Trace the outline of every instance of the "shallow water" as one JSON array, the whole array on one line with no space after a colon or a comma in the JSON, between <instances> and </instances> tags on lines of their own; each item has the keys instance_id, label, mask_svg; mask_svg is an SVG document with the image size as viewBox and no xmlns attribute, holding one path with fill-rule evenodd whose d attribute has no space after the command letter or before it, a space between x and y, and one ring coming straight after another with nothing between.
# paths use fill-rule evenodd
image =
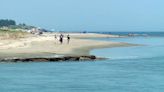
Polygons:
<instances>
[{"instance_id":1,"label":"shallow water","mask_svg":"<svg viewBox=\"0 0 164 92\"><path fill-rule=\"evenodd\" d=\"M0 92L163 92L164 90L164 42L163 44L164 38L162 37L139 37L135 38L122 38L102 39L98 39L101 40L136 43L145 44L146 46L127 47L115 48L95 50L90 53L100 56L110 57L110 60L101 61L97 62L72 62L66 63L68 62L58 63L0 63Z\"/></svg>"},{"instance_id":2,"label":"shallow water","mask_svg":"<svg viewBox=\"0 0 164 92\"><path fill-rule=\"evenodd\" d=\"M126 47L112 48L108 49L110 48L105 49L97 50L92 51L93 55L94 53L99 56L103 56L108 57L112 59L133 59L137 58L137 59L141 58L145 58L160 57L164 57L164 37L136 37L132 38L118 38L102 39L98 39L101 40L111 41L120 42L129 42L127 43L141 44L145 46Z\"/></svg>"}]
</instances>

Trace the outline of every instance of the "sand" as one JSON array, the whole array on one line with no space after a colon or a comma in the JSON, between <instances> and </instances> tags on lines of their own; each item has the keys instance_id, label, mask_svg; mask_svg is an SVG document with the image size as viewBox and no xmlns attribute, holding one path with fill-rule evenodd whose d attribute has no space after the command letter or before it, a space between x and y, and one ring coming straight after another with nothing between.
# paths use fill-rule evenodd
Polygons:
<instances>
[{"instance_id":1,"label":"sand","mask_svg":"<svg viewBox=\"0 0 164 92\"><path fill-rule=\"evenodd\" d=\"M69 45L67 42L66 36L68 33L64 34L65 38L64 39L64 43L62 44L60 44L58 40L54 38L54 35L57 34L57 37L60 35L56 33L45 33L45 34L40 36L34 35L30 37L14 40L0 40L0 58L21 57L37 57L46 56L65 55L89 55L90 50L94 49L103 48L113 47L128 46L133 46L133 44L118 42L99 41L95 40L83 39L84 38L91 38L114 37L118 37L120 36L114 35L109 35L99 34L89 33L85 34L79 33L70 33L69 34L71 38Z\"/></svg>"}]
</instances>

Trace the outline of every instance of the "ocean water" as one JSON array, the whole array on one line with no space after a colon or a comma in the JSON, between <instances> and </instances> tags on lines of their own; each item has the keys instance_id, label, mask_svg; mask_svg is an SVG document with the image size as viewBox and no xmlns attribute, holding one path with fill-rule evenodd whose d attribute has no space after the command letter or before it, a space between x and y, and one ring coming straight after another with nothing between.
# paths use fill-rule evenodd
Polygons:
<instances>
[{"instance_id":1,"label":"ocean water","mask_svg":"<svg viewBox=\"0 0 164 92\"><path fill-rule=\"evenodd\" d=\"M127 36L129 34L134 34L140 36L150 36L159 37L163 37L164 36L164 32L93 32L95 33L108 34L119 35L123 36Z\"/></svg>"},{"instance_id":2,"label":"ocean water","mask_svg":"<svg viewBox=\"0 0 164 92\"><path fill-rule=\"evenodd\" d=\"M42 63L0 63L0 92L164 92L164 37L159 37L143 37L121 38L115 38L97 39L100 40L136 43L140 44L144 44L144 46L125 47L109 48L95 50L91 51L91 54L111 58L108 60L93 62L70 62L50 63L46 62Z\"/></svg>"}]
</instances>

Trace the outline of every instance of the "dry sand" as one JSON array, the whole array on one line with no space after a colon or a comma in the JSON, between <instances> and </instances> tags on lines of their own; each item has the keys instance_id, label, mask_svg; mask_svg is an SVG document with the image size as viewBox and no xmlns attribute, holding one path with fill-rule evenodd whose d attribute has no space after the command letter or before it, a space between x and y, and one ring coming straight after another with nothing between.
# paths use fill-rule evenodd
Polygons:
<instances>
[{"instance_id":1,"label":"dry sand","mask_svg":"<svg viewBox=\"0 0 164 92\"><path fill-rule=\"evenodd\" d=\"M23 57L31 57L36 56L41 57L39 56L43 56L65 55L89 55L89 51L93 49L103 48L112 47L129 46L133 46L133 44L124 43L118 42L110 42L93 40L83 39L78 39L81 38L90 38L113 37L120 37L116 35L111 35L97 34L89 33L85 34L79 33L71 33L69 34L71 38L70 42L71 43L67 44L67 40L68 39L64 38L64 42L65 43L61 44L57 41L59 40L55 40L54 35L57 33L45 33L44 35L40 36L33 36L26 38L14 40L0 40L0 58L4 58ZM66 38L66 36L68 34L64 34ZM57 36L59 35L58 33Z\"/></svg>"}]
</instances>

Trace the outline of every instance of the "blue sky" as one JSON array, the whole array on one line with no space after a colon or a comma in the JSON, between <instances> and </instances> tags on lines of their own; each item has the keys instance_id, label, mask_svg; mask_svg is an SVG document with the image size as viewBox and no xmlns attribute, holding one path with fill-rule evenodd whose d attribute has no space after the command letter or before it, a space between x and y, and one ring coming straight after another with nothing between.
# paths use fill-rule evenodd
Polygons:
<instances>
[{"instance_id":1,"label":"blue sky","mask_svg":"<svg viewBox=\"0 0 164 92\"><path fill-rule=\"evenodd\" d=\"M18 22L23 22L27 24L33 25L50 29L52 29L64 31L81 31L85 30L90 31L164 31L164 0L0 0L0 19L8 18L9 19L13 19L17 21Z\"/></svg>"}]
</instances>

